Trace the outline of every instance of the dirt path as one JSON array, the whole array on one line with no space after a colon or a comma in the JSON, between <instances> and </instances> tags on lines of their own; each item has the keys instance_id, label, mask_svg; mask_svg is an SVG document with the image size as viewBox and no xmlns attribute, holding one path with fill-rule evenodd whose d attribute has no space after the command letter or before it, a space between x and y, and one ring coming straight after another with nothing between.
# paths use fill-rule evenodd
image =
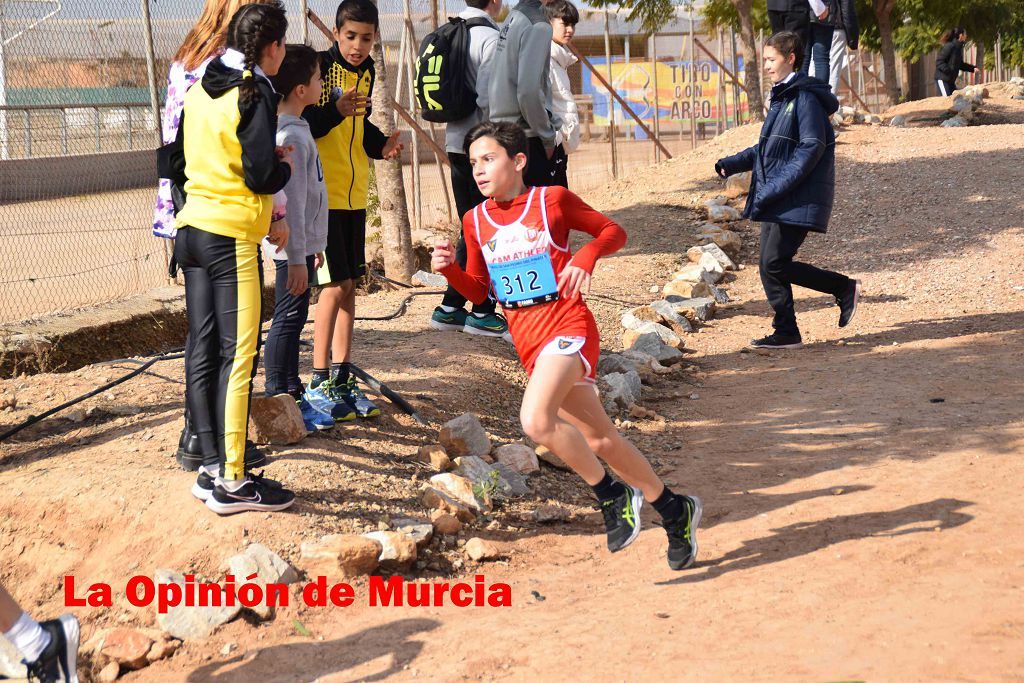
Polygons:
<instances>
[{"instance_id":1,"label":"dirt path","mask_svg":"<svg viewBox=\"0 0 1024 683\"><path fill-rule=\"evenodd\" d=\"M867 296L850 330L836 329L837 309L823 296L798 290L798 314L808 349L764 355L742 352L746 341L767 329L768 312L754 266L739 272L728 286L735 303L686 343L700 372L667 376L644 390L645 404L665 416L667 422L639 421L628 433L677 489L699 494L706 502L698 565L685 573L670 572L664 561L665 538L648 510L641 538L621 555L608 555L588 493L569 475L548 469L532 486L573 513L570 523L539 527L525 520L538 500L511 507L490 526L466 532L500 541L508 559L477 567L438 549L420 574L432 580L478 573L513 586L512 608L369 608L365 581L357 585L357 605L343 609L287 608L267 625L233 622L205 643L188 642L176 656L126 678L141 681L547 680L759 680L1024 681L1023 538L1018 528L1024 422L1021 413L1024 307L1024 126L1004 125L951 130L854 127L838 138L840 190L830 234L808 238L803 257L862 278ZM294 559L298 542L327 532L371 529L387 514L417 512L416 479L425 476L406 456L432 436L390 411L377 429L354 428L283 451L266 472L296 487L302 500L294 514L216 519L189 499L189 478L166 458L179 427L181 365L170 364L104 401L141 407L139 415L43 423L0 451L0 579L50 612L60 608L59 577L67 573L122 585L128 576L168 565L216 577L220 562L251 538ZM360 325L357 344L364 366L413 398L432 420L474 409L499 440L518 438L515 413L524 378L502 343L431 333L425 323L433 302L420 297L398 321ZM751 139L751 130L734 131L683 159L641 172L590 197L631 231L627 249L599 266L598 293L629 302L649 301L648 286L665 281L700 222L691 207L718 189L709 162ZM33 405L0 416L8 424L117 372L109 367L21 380L20 397ZM120 601L113 610L78 610L89 627L153 621L151 610L134 610ZM606 347L618 347L618 307L595 303ZM741 224L747 264L756 263L756 231ZM387 311L400 296L394 294L366 300L366 311ZM295 619L313 636L297 635Z\"/></svg>"}]
</instances>

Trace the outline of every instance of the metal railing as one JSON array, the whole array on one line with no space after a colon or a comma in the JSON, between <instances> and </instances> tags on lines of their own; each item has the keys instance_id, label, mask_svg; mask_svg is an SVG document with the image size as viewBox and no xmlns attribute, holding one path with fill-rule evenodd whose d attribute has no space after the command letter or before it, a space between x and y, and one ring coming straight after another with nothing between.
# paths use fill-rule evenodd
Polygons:
<instances>
[{"instance_id":1,"label":"metal railing","mask_svg":"<svg viewBox=\"0 0 1024 683\"><path fill-rule=\"evenodd\" d=\"M134 103L54 105L12 105L0 106L0 159L32 158L46 156L67 156L139 149L151 149L159 142L150 102Z\"/></svg>"}]
</instances>

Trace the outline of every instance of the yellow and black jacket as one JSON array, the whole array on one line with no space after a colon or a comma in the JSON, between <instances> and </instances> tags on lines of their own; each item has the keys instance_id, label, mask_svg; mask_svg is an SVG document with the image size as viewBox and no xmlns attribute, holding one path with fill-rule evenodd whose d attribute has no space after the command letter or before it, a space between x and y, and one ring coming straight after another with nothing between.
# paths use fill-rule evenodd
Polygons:
<instances>
[{"instance_id":1,"label":"yellow and black jacket","mask_svg":"<svg viewBox=\"0 0 1024 683\"><path fill-rule=\"evenodd\" d=\"M369 121L370 109L364 116L344 117L338 112L335 102L340 94L354 87L367 98L372 95L375 78L373 60L368 58L357 67L352 67L341 54L336 44L328 50L320 53L321 73L324 84L320 103L306 108L303 114L316 141L324 171L329 209L357 210L366 208L370 169L369 158L381 159L387 139L375 125Z\"/></svg>"},{"instance_id":2,"label":"yellow and black jacket","mask_svg":"<svg viewBox=\"0 0 1024 683\"><path fill-rule=\"evenodd\" d=\"M176 218L177 227L190 226L219 235L257 243L268 233L272 209L272 195L285 186L291 174L288 164L278 159L275 152L278 96L267 79L257 74L249 76L256 79L259 96L257 102L239 102L239 86L243 81L243 71L226 66L219 58L209 64L199 87L191 87L185 97L183 114L177 137L169 151L174 183L182 182L187 199Z\"/></svg>"}]
</instances>

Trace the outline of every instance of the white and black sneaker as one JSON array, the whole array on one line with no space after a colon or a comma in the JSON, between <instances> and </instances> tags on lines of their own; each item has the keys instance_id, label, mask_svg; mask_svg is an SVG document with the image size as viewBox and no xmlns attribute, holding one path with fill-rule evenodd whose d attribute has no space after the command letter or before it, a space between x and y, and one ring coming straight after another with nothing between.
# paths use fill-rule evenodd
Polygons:
<instances>
[{"instance_id":1,"label":"white and black sneaker","mask_svg":"<svg viewBox=\"0 0 1024 683\"><path fill-rule=\"evenodd\" d=\"M206 506L221 516L246 511L265 511L272 512L285 510L294 503L295 496L293 492L285 488L278 483L256 474L247 474L240 487L233 491L228 490L223 484L216 483L213 491L206 500Z\"/></svg>"},{"instance_id":2,"label":"white and black sneaker","mask_svg":"<svg viewBox=\"0 0 1024 683\"><path fill-rule=\"evenodd\" d=\"M757 349L799 349L803 347L801 335L785 335L777 333L773 333L762 338L750 341L749 347Z\"/></svg>"},{"instance_id":3,"label":"white and black sneaker","mask_svg":"<svg viewBox=\"0 0 1024 683\"><path fill-rule=\"evenodd\" d=\"M216 485L216 477L212 476L206 472L205 468L200 468L197 479L192 488L192 495L201 501L207 501L214 492ZM280 489L284 486L276 480L263 477L262 470L259 474L253 475L269 486Z\"/></svg>"},{"instance_id":4,"label":"white and black sneaker","mask_svg":"<svg viewBox=\"0 0 1024 683\"><path fill-rule=\"evenodd\" d=\"M77 618L70 614L65 614L57 619L41 622L40 627L50 635L50 641L38 659L32 663L24 662L27 668L29 680L35 680L45 683L78 683L77 668L77 660L80 638L80 627Z\"/></svg>"}]
</instances>

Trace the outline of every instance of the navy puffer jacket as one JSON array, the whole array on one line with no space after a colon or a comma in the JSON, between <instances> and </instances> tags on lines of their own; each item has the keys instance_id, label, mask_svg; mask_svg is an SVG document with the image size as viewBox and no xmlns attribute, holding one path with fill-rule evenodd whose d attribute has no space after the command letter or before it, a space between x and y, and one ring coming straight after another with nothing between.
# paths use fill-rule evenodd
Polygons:
<instances>
[{"instance_id":1,"label":"navy puffer jacket","mask_svg":"<svg viewBox=\"0 0 1024 683\"><path fill-rule=\"evenodd\" d=\"M773 86L771 94L771 105L757 144L738 154L719 160L715 169L726 176L752 170L752 179L744 216L753 220L793 225L817 232L826 232L833 205L835 178L835 134L828 118L840 107L827 83L799 72L790 82Z\"/></svg>"}]
</instances>

